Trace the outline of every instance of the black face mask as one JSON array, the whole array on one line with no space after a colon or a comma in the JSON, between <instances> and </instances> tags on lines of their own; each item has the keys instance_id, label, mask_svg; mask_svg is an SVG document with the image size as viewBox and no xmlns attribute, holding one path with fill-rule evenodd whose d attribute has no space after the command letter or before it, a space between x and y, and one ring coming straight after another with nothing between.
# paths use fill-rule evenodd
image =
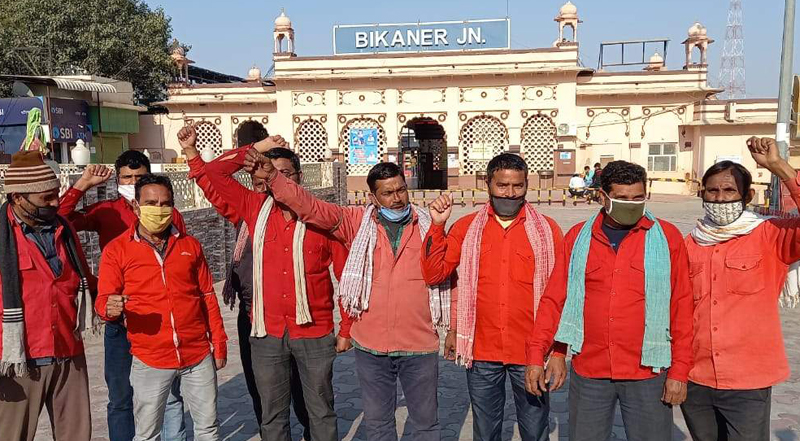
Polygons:
<instances>
[{"instance_id":1,"label":"black face mask","mask_svg":"<svg viewBox=\"0 0 800 441\"><path fill-rule=\"evenodd\" d=\"M492 207L497 215L501 217L508 218L514 217L518 214L525 202L525 197L510 198L490 196L492 197L490 198Z\"/></svg>"},{"instance_id":2,"label":"black face mask","mask_svg":"<svg viewBox=\"0 0 800 441\"><path fill-rule=\"evenodd\" d=\"M27 203L34 207L33 213L30 211L23 207L22 207L25 212L35 220L41 223L46 224L51 224L56 219L57 213L58 208L50 206L41 207L34 204L28 199L24 198Z\"/></svg>"}]
</instances>

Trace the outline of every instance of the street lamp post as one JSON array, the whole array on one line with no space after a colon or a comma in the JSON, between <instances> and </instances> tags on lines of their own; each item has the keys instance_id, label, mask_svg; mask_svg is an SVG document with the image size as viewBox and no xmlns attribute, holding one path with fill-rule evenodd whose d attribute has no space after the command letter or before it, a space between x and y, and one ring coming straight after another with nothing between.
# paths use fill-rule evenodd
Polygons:
<instances>
[{"instance_id":1,"label":"street lamp post","mask_svg":"<svg viewBox=\"0 0 800 441\"><path fill-rule=\"evenodd\" d=\"M793 55L795 14L795 0L785 0L784 23L780 71L780 79L778 109L776 129L776 139L782 159L788 159L789 137L791 114L791 106ZM780 179L773 174L771 181L770 207L775 210L780 210Z\"/></svg>"}]
</instances>

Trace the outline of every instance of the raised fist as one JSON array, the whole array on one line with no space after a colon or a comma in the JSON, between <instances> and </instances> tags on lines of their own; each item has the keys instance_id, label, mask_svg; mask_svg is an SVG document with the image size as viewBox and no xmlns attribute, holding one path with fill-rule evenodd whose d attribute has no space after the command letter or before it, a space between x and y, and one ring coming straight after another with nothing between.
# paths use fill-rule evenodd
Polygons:
<instances>
[{"instance_id":1,"label":"raised fist","mask_svg":"<svg viewBox=\"0 0 800 441\"><path fill-rule=\"evenodd\" d=\"M446 223L452 212L453 205L452 194L442 194L428 206L432 221L436 225L442 225Z\"/></svg>"}]
</instances>

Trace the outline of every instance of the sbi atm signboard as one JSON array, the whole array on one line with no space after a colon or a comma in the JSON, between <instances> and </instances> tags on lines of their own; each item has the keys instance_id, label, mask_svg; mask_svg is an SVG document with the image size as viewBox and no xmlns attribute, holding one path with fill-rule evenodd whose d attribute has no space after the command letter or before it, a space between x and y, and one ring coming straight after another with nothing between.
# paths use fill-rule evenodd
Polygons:
<instances>
[{"instance_id":1,"label":"sbi atm signboard","mask_svg":"<svg viewBox=\"0 0 800 441\"><path fill-rule=\"evenodd\" d=\"M483 20L417 23L360 25L338 25L334 27L334 55L370 53L403 52L453 51L498 49L508 49L510 45L510 19L489 19Z\"/></svg>"}]
</instances>

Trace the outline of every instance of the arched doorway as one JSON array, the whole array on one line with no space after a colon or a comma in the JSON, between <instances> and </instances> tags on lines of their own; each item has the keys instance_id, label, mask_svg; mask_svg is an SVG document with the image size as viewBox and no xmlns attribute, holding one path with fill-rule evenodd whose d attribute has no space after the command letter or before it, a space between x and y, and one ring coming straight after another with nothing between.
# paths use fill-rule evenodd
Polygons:
<instances>
[{"instance_id":1,"label":"arched doorway","mask_svg":"<svg viewBox=\"0 0 800 441\"><path fill-rule=\"evenodd\" d=\"M269 136L267 129L258 121L248 120L241 123L237 129L235 135L235 146L240 147L260 141Z\"/></svg>"},{"instance_id":2,"label":"arched doorway","mask_svg":"<svg viewBox=\"0 0 800 441\"><path fill-rule=\"evenodd\" d=\"M419 117L411 120L402 127L399 142L400 150L399 165L403 168L409 188L418 189L447 189L447 169L446 134L443 127L436 121L429 117Z\"/></svg>"}]
</instances>

